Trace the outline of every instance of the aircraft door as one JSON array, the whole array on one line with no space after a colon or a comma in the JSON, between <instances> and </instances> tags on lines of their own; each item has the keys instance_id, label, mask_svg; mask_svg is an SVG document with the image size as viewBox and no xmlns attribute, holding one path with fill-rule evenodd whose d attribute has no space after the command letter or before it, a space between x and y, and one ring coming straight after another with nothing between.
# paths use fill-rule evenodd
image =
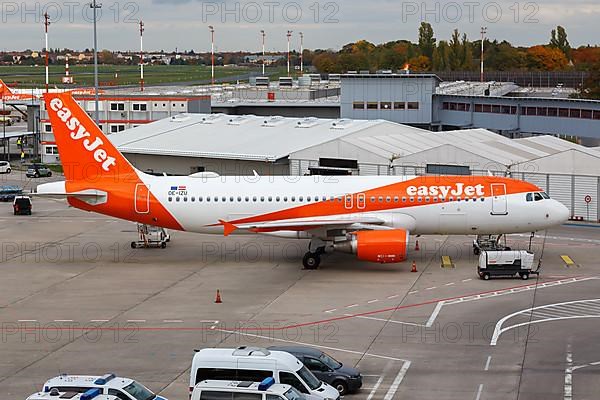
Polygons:
<instances>
[{"instance_id":1,"label":"aircraft door","mask_svg":"<svg viewBox=\"0 0 600 400\"><path fill-rule=\"evenodd\" d=\"M135 212L139 214L145 214L149 213L150 199L150 193L149 189L146 185L142 183L138 183L135 188L135 198L134 200Z\"/></svg>"},{"instance_id":2,"label":"aircraft door","mask_svg":"<svg viewBox=\"0 0 600 400\"><path fill-rule=\"evenodd\" d=\"M366 208L366 196L364 193L361 193L357 194L357 200L356 198L357 208L361 210L362 210Z\"/></svg>"},{"instance_id":3,"label":"aircraft door","mask_svg":"<svg viewBox=\"0 0 600 400\"><path fill-rule=\"evenodd\" d=\"M349 210L351 210L353 207L353 195L351 194L346 194L345 197L345 208Z\"/></svg>"},{"instance_id":4,"label":"aircraft door","mask_svg":"<svg viewBox=\"0 0 600 400\"><path fill-rule=\"evenodd\" d=\"M492 210L491 215L504 215L508 214L507 208L506 185L504 184L491 184L492 200Z\"/></svg>"}]
</instances>

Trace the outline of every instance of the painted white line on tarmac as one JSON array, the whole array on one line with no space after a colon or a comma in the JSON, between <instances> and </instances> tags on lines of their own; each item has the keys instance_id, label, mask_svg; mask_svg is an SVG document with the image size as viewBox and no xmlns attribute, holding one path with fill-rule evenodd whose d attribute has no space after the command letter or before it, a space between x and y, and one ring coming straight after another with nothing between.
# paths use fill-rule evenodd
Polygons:
<instances>
[{"instance_id":1,"label":"painted white line on tarmac","mask_svg":"<svg viewBox=\"0 0 600 400\"><path fill-rule=\"evenodd\" d=\"M408 362L410 366L410 361L405 359L389 356L370 353L366 353L359 351L320 345L316 344L282 339L277 338L270 336L260 335L243 332L239 331L235 331L223 329L218 329L218 331L227 333L231 334L240 335L257 338L263 339L267 339L273 341L283 342L323 349L335 351L345 352L351 354L355 354L367 356L375 358L383 359L387 360Z\"/></svg>"},{"instance_id":2,"label":"painted white line on tarmac","mask_svg":"<svg viewBox=\"0 0 600 400\"><path fill-rule=\"evenodd\" d=\"M367 304L371 304L379 301L378 299L375 299L367 301Z\"/></svg>"},{"instance_id":3,"label":"painted white line on tarmac","mask_svg":"<svg viewBox=\"0 0 600 400\"><path fill-rule=\"evenodd\" d=\"M414 294L419 292L419 290L416 290L408 292L408 294Z\"/></svg>"},{"instance_id":4,"label":"painted white line on tarmac","mask_svg":"<svg viewBox=\"0 0 600 400\"><path fill-rule=\"evenodd\" d=\"M467 282L472 280L472 278L467 278L469 279L463 279L462 282Z\"/></svg>"},{"instance_id":5,"label":"painted white line on tarmac","mask_svg":"<svg viewBox=\"0 0 600 400\"><path fill-rule=\"evenodd\" d=\"M447 283L443 286L450 286L455 285L455 282L449 282L451 283Z\"/></svg>"},{"instance_id":6,"label":"painted white line on tarmac","mask_svg":"<svg viewBox=\"0 0 600 400\"><path fill-rule=\"evenodd\" d=\"M105 319L97 319L95 320L90 320L90 322L96 322L94 323L103 322L109 322L109 320Z\"/></svg>"},{"instance_id":7,"label":"painted white line on tarmac","mask_svg":"<svg viewBox=\"0 0 600 400\"><path fill-rule=\"evenodd\" d=\"M567 346L566 361L566 365L564 381L564 400L572 400L572 383L573 363L573 359L571 351L571 347L569 343Z\"/></svg>"},{"instance_id":8,"label":"painted white line on tarmac","mask_svg":"<svg viewBox=\"0 0 600 400\"><path fill-rule=\"evenodd\" d=\"M183 323L183 320L163 320L163 323Z\"/></svg>"},{"instance_id":9,"label":"painted white line on tarmac","mask_svg":"<svg viewBox=\"0 0 600 400\"><path fill-rule=\"evenodd\" d=\"M387 297L387 299L393 299L399 297L399 295L395 294L397 295L392 295Z\"/></svg>"},{"instance_id":10,"label":"painted white line on tarmac","mask_svg":"<svg viewBox=\"0 0 600 400\"><path fill-rule=\"evenodd\" d=\"M435 321L444 304L444 301L441 301L437 303L437 304L429 318L425 325L427 327L431 327Z\"/></svg>"},{"instance_id":11,"label":"painted white line on tarmac","mask_svg":"<svg viewBox=\"0 0 600 400\"><path fill-rule=\"evenodd\" d=\"M477 394L476 396L476 400L480 400L482 394L483 388L483 384L480 384L478 388Z\"/></svg>"},{"instance_id":12,"label":"painted white line on tarmac","mask_svg":"<svg viewBox=\"0 0 600 400\"><path fill-rule=\"evenodd\" d=\"M59 320L54 320L54 322L73 322L73 320L71 319L57 319Z\"/></svg>"},{"instance_id":13,"label":"painted white line on tarmac","mask_svg":"<svg viewBox=\"0 0 600 400\"><path fill-rule=\"evenodd\" d=\"M425 326L422 324L406 322L393 320L383 319L385 318L380 318L365 316L348 314L344 314L345 316L363 319L378 321L383 322L387 322L396 324L407 325L423 327Z\"/></svg>"},{"instance_id":14,"label":"painted white line on tarmac","mask_svg":"<svg viewBox=\"0 0 600 400\"><path fill-rule=\"evenodd\" d=\"M338 310L336 309L338 308L335 308L327 310L323 311L326 313L332 313Z\"/></svg>"},{"instance_id":15,"label":"painted white line on tarmac","mask_svg":"<svg viewBox=\"0 0 600 400\"><path fill-rule=\"evenodd\" d=\"M435 287L429 287L424 290L432 290L438 288L434 286Z\"/></svg>"},{"instance_id":16,"label":"painted white line on tarmac","mask_svg":"<svg viewBox=\"0 0 600 400\"><path fill-rule=\"evenodd\" d=\"M382 382L384 378L384 376L380 376L379 378L371 390L367 398L367 400L371 400L377 391Z\"/></svg>"},{"instance_id":17,"label":"painted white line on tarmac","mask_svg":"<svg viewBox=\"0 0 600 400\"><path fill-rule=\"evenodd\" d=\"M22 320L18 320L18 322L37 322L37 320L33 319L20 319Z\"/></svg>"},{"instance_id":18,"label":"painted white line on tarmac","mask_svg":"<svg viewBox=\"0 0 600 400\"><path fill-rule=\"evenodd\" d=\"M352 308L360 306L357 304L352 304L345 307L348 308Z\"/></svg>"},{"instance_id":19,"label":"painted white line on tarmac","mask_svg":"<svg viewBox=\"0 0 600 400\"><path fill-rule=\"evenodd\" d=\"M129 319L131 320L127 320L126 322L135 323L141 323L146 322L146 320L140 319Z\"/></svg>"},{"instance_id":20,"label":"painted white line on tarmac","mask_svg":"<svg viewBox=\"0 0 600 400\"><path fill-rule=\"evenodd\" d=\"M392 400L394 397L398 389L408 370L412 362L407 360L404 363L398 374L394 380L394 381L385 395L383 400Z\"/></svg>"},{"instance_id":21,"label":"painted white line on tarmac","mask_svg":"<svg viewBox=\"0 0 600 400\"><path fill-rule=\"evenodd\" d=\"M489 370L492 356L490 354L487 358L486 363L484 369L484 371L488 371Z\"/></svg>"}]
</instances>

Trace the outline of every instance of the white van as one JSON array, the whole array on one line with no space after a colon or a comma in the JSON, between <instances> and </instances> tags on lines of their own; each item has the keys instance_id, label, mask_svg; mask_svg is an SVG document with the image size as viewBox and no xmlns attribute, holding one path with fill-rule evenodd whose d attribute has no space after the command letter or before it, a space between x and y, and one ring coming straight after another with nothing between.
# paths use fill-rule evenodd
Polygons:
<instances>
[{"instance_id":1,"label":"white van","mask_svg":"<svg viewBox=\"0 0 600 400\"><path fill-rule=\"evenodd\" d=\"M199 383L195 386L190 400L308 400L305 396L289 385L280 384L276 384L273 378L267 378L261 382L237 381L227 381L207 380Z\"/></svg>"},{"instance_id":2,"label":"white van","mask_svg":"<svg viewBox=\"0 0 600 400\"><path fill-rule=\"evenodd\" d=\"M191 394L195 386L199 383L206 380L219 380L261 382L266 378L273 377L276 383L288 384L304 394L311 394L326 400L339 400L339 392L333 387L319 380L294 356L289 353L280 351L270 351L263 348L242 346L236 349L218 349L208 348L197 351L193 358L190 374L190 382L189 389Z\"/></svg>"}]
</instances>

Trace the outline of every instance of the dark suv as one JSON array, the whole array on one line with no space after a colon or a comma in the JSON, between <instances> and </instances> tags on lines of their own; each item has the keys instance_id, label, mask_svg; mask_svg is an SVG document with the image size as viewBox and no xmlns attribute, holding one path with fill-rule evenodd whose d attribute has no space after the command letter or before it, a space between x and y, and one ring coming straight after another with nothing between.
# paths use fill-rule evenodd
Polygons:
<instances>
[{"instance_id":1,"label":"dark suv","mask_svg":"<svg viewBox=\"0 0 600 400\"><path fill-rule=\"evenodd\" d=\"M300 346L271 346L268 350L284 351L293 355L301 361L318 379L331 385L336 388L341 395L357 392L362 385L362 377L359 371L352 367L347 367L327 354L315 348Z\"/></svg>"}]
</instances>

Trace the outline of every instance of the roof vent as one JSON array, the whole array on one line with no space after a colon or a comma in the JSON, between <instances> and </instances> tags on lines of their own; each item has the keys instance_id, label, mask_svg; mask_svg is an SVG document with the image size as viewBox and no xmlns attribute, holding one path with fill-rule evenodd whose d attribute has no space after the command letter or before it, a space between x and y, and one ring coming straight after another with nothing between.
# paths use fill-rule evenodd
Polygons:
<instances>
[{"instance_id":1,"label":"roof vent","mask_svg":"<svg viewBox=\"0 0 600 400\"><path fill-rule=\"evenodd\" d=\"M201 119L201 123L206 124L213 124L218 121L222 118L222 115L220 114L210 114L212 115L203 116Z\"/></svg>"},{"instance_id":2,"label":"roof vent","mask_svg":"<svg viewBox=\"0 0 600 400\"><path fill-rule=\"evenodd\" d=\"M317 125L318 121L318 119L314 117L307 117L309 118L305 118L300 121L298 121L296 127L299 128L309 128Z\"/></svg>"},{"instance_id":3,"label":"roof vent","mask_svg":"<svg viewBox=\"0 0 600 400\"><path fill-rule=\"evenodd\" d=\"M331 125L331 129L338 129L340 130L345 129L353 124L354 121L350 119L341 119L334 121Z\"/></svg>"},{"instance_id":4,"label":"roof vent","mask_svg":"<svg viewBox=\"0 0 600 400\"><path fill-rule=\"evenodd\" d=\"M236 116L238 117L233 117L228 120L228 125L240 125L247 122L251 121L252 118L249 116Z\"/></svg>"},{"instance_id":5,"label":"roof vent","mask_svg":"<svg viewBox=\"0 0 600 400\"><path fill-rule=\"evenodd\" d=\"M181 122L188 121L190 118L191 117L187 114L178 114L173 116L172 116L170 120L172 122Z\"/></svg>"},{"instance_id":6,"label":"roof vent","mask_svg":"<svg viewBox=\"0 0 600 400\"><path fill-rule=\"evenodd\" d=\"M271 117L264 119L262 126L271 127L277 126L285 122L285 118L280 116L271 116Z\"/></svg>"},{"instance_id":7,"label":"roof vent","mask_svg":"<svg viewBox=\"0 0 600 400\"><path fill-rule=\"evenodd\" d=\"M52 388L49 393L50 396L59 396L60 394L60 392L58 388Z\"/></svg>"}]
</instances>

